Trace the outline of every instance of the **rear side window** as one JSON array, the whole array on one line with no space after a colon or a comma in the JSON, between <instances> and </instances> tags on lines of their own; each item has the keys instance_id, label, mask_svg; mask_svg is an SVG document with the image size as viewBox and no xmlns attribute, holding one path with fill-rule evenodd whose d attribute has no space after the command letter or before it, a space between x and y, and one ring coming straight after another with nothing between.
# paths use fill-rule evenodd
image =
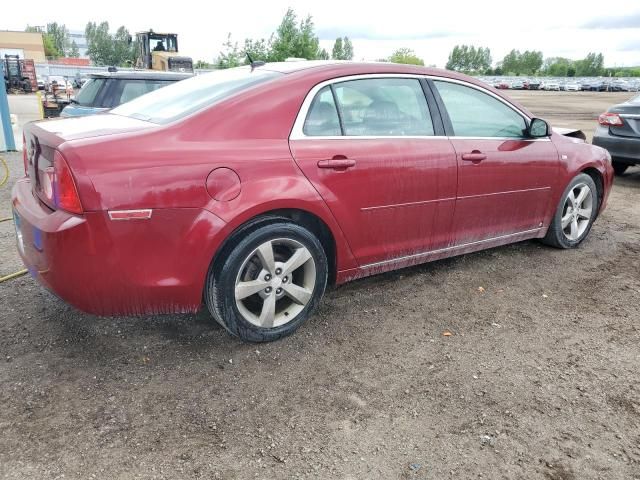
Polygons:
<instances>
[{"instance_id":1,"label":"rear side window","mask_svg":"<svg viewBox=\"0 0 640 480\"><path fill-rule=\"evenodd\" d=\"M441 97L451 121L455 136L476 137L497 137L518 138L523 137L526 126L524 118L510 107L492 96L482 92L477 89L454 83L441 81L435 81L436 88Z\"/></svg>"},{"instance_id":2,"label":"rear side window","mask_svg":"<svg viewBox=\"0 0 640 480\"><path fill-rule=\"evenodd\" d=\"M124 80L119 98L116 104L117 105L130 101L145 94L166 86L173 82L150 80Z\"/></svg>"},{"instance_id":3,"label":"rear side window","mask_svg":"<svg viewBox=\"0 0 640 480\"><path fill-rule=\"evenodd\" d=\"M319 91L312 103L306 118L303 128L303 133L308 136L341 136L341 131L339 118L331 88L328 85Z\"/></svg>"},{"instance_id":4,"label":"rear side window","mask_svg":"<svg viewBox=\"0 0 640 480\"><path fill-rule=\"evenodd\" d=\"M325 136L340 135L340 117L342 121L343 135L348 136L434 136L434 130L427 102L419 80L399 78L372 78L335 83L320 90L314 99L307 115L303 129L304 134L310 136ZM333 88L338 104L336 107L331 88Z\"/></svg>"}]
</instances>

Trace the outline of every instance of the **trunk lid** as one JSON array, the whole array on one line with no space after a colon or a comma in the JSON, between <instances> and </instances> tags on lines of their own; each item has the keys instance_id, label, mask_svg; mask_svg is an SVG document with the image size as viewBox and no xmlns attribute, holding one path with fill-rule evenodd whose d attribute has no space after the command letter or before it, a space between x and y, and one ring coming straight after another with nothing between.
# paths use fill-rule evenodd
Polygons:
<instances>
[{"instance_id":1,"label":"trunk lid","mask_svg":"<svg viewBox=\"0 0 640 480\"><path fill-rule=\"evenodd\" d=\"M624 104L617 105L609 109L609 113L617 113L622 118L624 125L619 127L615 126L610 126L609 129L611 134L616 136L631 137L640 137L640 104L636 103L622 103Z\"/></svg>"},{"instance_id":2,"label":"trunk lid","mask_svg":"<svg viewBox=\"0 0 640 480\"><path fill-rule=\"evenodd\" d=\"M55 152L62 143L69 141L85 139L102 136L133 132L147 129L158 128L155 124L132 118L109 114L102 114L84 117L57 119L28 123L24 128L24 146L27 160L26 173L31 181L33 192L45 204L52 207L45 199L47 198L46 189L51 188L49 180L52 172ZM73 165L70 166L73 171Z\"/></svg>"}]
</instances>

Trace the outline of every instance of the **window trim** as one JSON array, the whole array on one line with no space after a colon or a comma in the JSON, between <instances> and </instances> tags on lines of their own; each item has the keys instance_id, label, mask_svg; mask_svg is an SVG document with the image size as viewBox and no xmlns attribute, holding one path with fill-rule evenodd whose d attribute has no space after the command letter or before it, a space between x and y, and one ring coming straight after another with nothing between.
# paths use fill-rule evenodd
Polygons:
<instances>
[{"instance_id":1,"label":"window trim","mask_svg":"<svg viewBox=\"0 0 640 480\"><path fill-rule=\"evenodd\" d=\"M384 74L363 74L338 77L318 83L307 93L296 118L289 136L289 140L312 140L371 139L467 139L506 140L539 141L551 141L550 138L486 137L470 137L454 136L447 111L433 82L440 81L454 83L475 89L496 99L524 118L527 128L531 121L530 117L516 106L500 96L484 87L461 80L433 75L407 74L396 74L386 73ZM334 84L352 80L375 79L380 78L402 78L419 80L422 86L432 119L435 135L406 136L308 136L304 134L303 127L310 107L317 93L326 86L331 86L332 91ZM429 100L429 93L434 97L438 112L434 111ZM440 121L444 128L442 135L438 135ZM423 82L429 87L427 91ZM434 116L438 118L434 122Z\"/></svg>"}]
</instances>

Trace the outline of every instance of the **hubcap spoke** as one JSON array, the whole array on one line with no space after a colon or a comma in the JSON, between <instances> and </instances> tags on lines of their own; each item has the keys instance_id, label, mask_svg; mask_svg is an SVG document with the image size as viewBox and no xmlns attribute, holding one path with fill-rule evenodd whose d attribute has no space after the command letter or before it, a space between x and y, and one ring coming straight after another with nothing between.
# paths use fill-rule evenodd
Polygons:
<instances>
[{"instance_id":1,"label":"hubcap spoke","mask_svg":"<svg viewBox=\"0 0 640 480\"><path fill-rule=\"evenodd\" d=\"M587 220L591 218L592 209L578 209L576 213L580 217Z\"/></svg>"},{"instance_id":2,"label":"hubcap spoke","mask_svg":"<svg viewBox=\"0 0 640 480\"><path fill-rule=\"evenodd\" d=\"M578 223L577 219L573 218L571 224L571 230L570 237L573 241L574 240L579 236L578 233Z\"/></svg>"},{"instance_id":3,"label":"hubcap spoke","mask_svg":"<svg viewBox=\"0 0 640 480\"><path fill-rule=\"evenodd\" d=\"M563 217L562 216L561 222L562 228L565 229L570 223L572 219L572 214L573 213L569 212Z\"/></svg>"},{"instance_id":4,"label":"hubcap spoke","mask_svg":"<svg viewBox=\"0 0 640 480\"><path fill-rule=\"evenodd\" d=\"M271 275L275 275L275 264L273 248L272 242L268 241L258 247L257 252L258 259L259 258L263 268L268 271Z\"/></svg>"},{"instance_id":5,"label":"hubcap spoke","mask_svg":"<svg viewBox=\"0 0 640 480\"><path fill-rule=\"evenodd\" d=\"M576 199L576 198L573 191L574 190L570 191L568 196L567 198L570 205L575 205Z\"/></svg>"},{"instance_id":6,"label":"hubcap spoke","mask_svg":"<svg viewBox=\"0 0 640 480\"><path fill-rule=\"evenodd\" d=\"M312 291L300 286L291 283L283 285L284 292L287 296L300 305L306 305L310 299L312 295Z\"/></svg>"},{"instance_id":7,"label":"hubcap spoke","mask_svg":"<svg viewBox=\"0 0 640 480\"><path fill-rule=\"evenodd\" d=\"M274 324L275 317L276 303L276 294L270 294L264 300L260 316L258 321L262 327L268 328L272 328Z\"/></svg>"},{"instance_id":8,"label":"hubcap spoke","mask_svg":"<svg viewBox=\"0 0 640 480\"><path fill-rule=\"evenodd\" d=\"M247 281L238 283L235 288L235 296L237 300L241 300L259 292L264 289L269 285L269 282L265 281L261 279L254 279L256 280Z\"/></svg>"},{"instance_id":9,"label":"hubcap spoke","mask_svg":"<svg viewBox=\"0 0 640 480\"><path fill-rule=\"evenodd\" d=\"M311 254L306 248L302 247L296 249L293 254L287 262L283 265L282 270L282 275L289 275L312 258Z\"/></svg>"},{"instance_id":10,"label":"hubcap spoke","mask_svg":"<svg viewBox=\"0 0 640 480\"><path fill-rule=\"evenodd\" d=\"M575 201L577 207L580 207L590 192L590 190L585 184L580 190L578 196Z\"/></svg>"}]
</instances>

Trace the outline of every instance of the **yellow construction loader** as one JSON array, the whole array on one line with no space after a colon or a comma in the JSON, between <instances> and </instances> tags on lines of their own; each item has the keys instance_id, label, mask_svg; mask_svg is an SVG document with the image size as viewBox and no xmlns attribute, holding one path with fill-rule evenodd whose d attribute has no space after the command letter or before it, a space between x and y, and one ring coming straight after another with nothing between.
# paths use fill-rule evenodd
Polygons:
<instances>
[{"instance_id":1,"label":"yellow construction loader","mask_svg":"<svg viewBox=\"0 0 640 480\"><path fill-rule=\"evenodd\" d=\"M173 33L158 33L150 30L136 33L137 46L138 50L136 64L136 68L141 69L148 69L161 71L184 72L193 72L193 62L191 58L179 55L178 50L177 34Z\"/></svg>"}]
</instances>

